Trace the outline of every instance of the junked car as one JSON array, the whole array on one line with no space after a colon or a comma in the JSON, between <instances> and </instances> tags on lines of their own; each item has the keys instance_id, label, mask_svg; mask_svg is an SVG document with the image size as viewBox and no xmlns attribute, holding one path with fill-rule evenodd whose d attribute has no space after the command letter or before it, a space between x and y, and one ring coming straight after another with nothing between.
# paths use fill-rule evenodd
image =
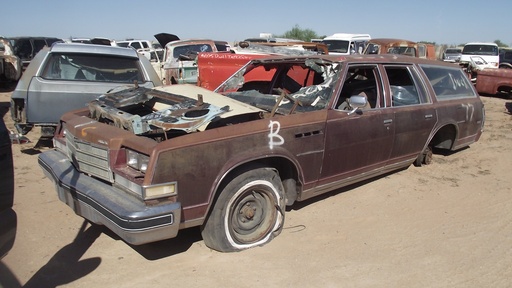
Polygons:
<instances>
[{"instance_id":1,"label":"junked car","mask_svg":"<svg viewBox=\"0 0 512 288\"><path fill-rule=\"evenodd\" d=\"M54 43L59 42L63 42L63 40L59 38L53 37L26 37L10 37L9 39L13 48L14 52L21 60L23 69L25 69L38 52L45 47L50 47Z\"/></svg>"},{"instance_id":2,"label":"junked car","mask_svg":"<svg viewBox=\"0 0 512 288\"><path fill-rule=\"evenodd\" d=\"M415 164L419 166L432 162L432 148L455 150L470 145L479 139L484 126L484 107L472 84L460 68L449 63L396 55L316 56L254 58L213 91L189 84L164 86L151 89L141 87L108 93L89 103L88 108L72 111L63 115L53 140L56 148L39 154L39 163L47 177L55 182L59 199L81 216L94 223L105 225L125 241L136 245L175 237L181 229L200 226L205 245L222 252L238 251L266 244L283 230L286 214L285 207L335 189Z\"/></svg>"},{"instance_id":3,"label":"junked car","mask_svg":"<svg viewBox=\"0 0 512 288\"><path fill-rule=\"evenodd\" d=\"M442 56L442 60L448 62L459 62L461 57L462 49L458 48L448 48L443 52Z\"/></svg>"},{"instance_id":4,"label":"junked car","mask_svg":"<svg viewBox=\"0 0 512 288\"><path fill-rule=\"evenodd\" d=\"M510 48L500 48L499 51L499 68L501 68L512 69L512 49Z\"/></svg>"},{"instance_id":5,"label":"junked car","mask_svg":"<svg viewBox=\"0 0 512 288\"><path fill-rule=\"evenodd\" d=\"M20 58L15 55L13 48L9 40L0 36L0 85L8 86L9 84L14 83L21 77L22 69L22 63Z\"/></svg>"},{"instance_id":6,"label":"junked car","mask_svg":"<svg viewBox=\"0 0 512 288\"><path fill-rule=\"evenodd\" d=\"M75 43L90 44L103 45L112 46L116 46L114 40L107 38L103 37L83 38L75 38L73 37L69 39L64 41L64 42L69 43Z\"/></svg>"},{"instance_id":7,"label":"junked car","mask_svg":"<svg viewBox=\"0 0 512 288\"><path fill-rule=\"evenodd\" d=\"M151 59L151 51L153 50L152 43L148 40L127 39L129 40L115 41L115 45L121 47L130 47L134 48L138 52L144 55L146 58Z\"/></svg>"},{"instance_id":8,"label":"junked car","mask_svg":"<svg viewBox=\"0 0 512 288\"><path fill-rule=\"evenodd\" d=\"M213 91L217 87L230 76L239 69L253 59L262 58L279 55L283 56L287 55L289 56L294 55L299 56L325 54L329 53L326 45L322 43L306 42L278 42L274 43L270 42L258 43L254 43L244 41L240 42L232 49L233 53L202 52L197 55L195 63L197 67L198 76L197 77L197 85Z\"/></svg>"},{"instance_id":9,"label":"junked car","mask_svg":"<svg viewBox=\"0 0 512 288\"><path fill-rule=\"evenodd\" d=\"M167 85L176 84L196 84L198 75L197 70L196 58L198 53L203 52L218 52L215 43L215 41L207 39L191 39L189 40L179 40L170 42L165 46L164 55L164 60L163 69L165 77L165 82Z\"/></svg>"},{"instance_id":10,"label":"junked car","mask_svg":"<svg viewBox=\"0 0 512 288\"><path fill-rule=\"evenodd\" d=\"M177 84L197 84L198 70L196 60L198 53L209 52L229 52L231 47L228 42L224 41L205 39L189 39L183 40L174 34L161 33L159 34L153 35L164 49L163 58L159 73L163 74L163 80L166 85Z\"/></svg>"},{"instance_id":11,"label":"junked car","mask_svg":"<svg viewBox=\"0 0 512 288\"><path fill-rule=\"evenodd\" d=\"M68 111L84 107L92 100L114 88L128 85L133 87L138 86L149 88L163 84L147 59L139 54L133 49L101 45L85 44L56 43L50 48L45 48L36 55L19 81L11 96L11 116L19 133L25 135L35 126L41 126L42 138L52 138L61 115Z\"/></svg>"},{"instance_id":12,"label":"junked car","mask_svg":"<svg viewBox=\"0 0 512 288\"><path fill-rule=\"evenodd\" d=\"M1 169L0 176L0 259L4 257L12 248L16 237L17 225L17 213L13 210L14 202L14 174L13 157L11 143L10 133L5 124L3 118L4 113L1 110L0 117L0 165Z\"/></svg>"},{"instance_id":13,"label":"junked car","mask_svg":"<svg viewBox=\"0 0 512 288\"><path fill-rule=\"evenodd\" d=\"M463 70L467 72L468 76L472 79L473 82L476 81L476 77L479 71L483 69L492 69L499 68L499 48L496 43L478 42L471 42L465 44L462 50L460 59L459 64Z\"/></svg>"},{"instance_id":14,"label":"junked car","mask_svg":"<svg viewBox=\"0 0 512 288\"><path fill-rule=\"evenodd\" d=\"M366 54L397 54L428 59L435 60L436 58L435 51L435 47L433 44L410 41L410 40L387 38L377 38L369 40L363 53Z\"/></svg>"},{"instance_id":15,"label":"junked car","mask_svg":"<svg viewBox=\"0 0 512 288\"><path fill-rule=\"evenodd\" d=\"M512 70L500 68L501 69L494 69L482 69L477 72L477 77L474 78L475 86L476 90L481 94L506 96L510 97L512 94Z\"/></svg>"}]
</instances>

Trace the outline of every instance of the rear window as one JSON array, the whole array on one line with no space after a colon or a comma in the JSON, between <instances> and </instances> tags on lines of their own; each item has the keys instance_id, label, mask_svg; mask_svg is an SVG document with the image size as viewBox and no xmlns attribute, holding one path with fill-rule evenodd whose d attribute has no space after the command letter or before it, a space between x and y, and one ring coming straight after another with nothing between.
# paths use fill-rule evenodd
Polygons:
<instances>
[{"instance_id":1,"label":"rear window","mask_svg":"<svg viewBox=\"0 0 512 288\"><path fill-rule=\"evenodd\" d=\"M424 71L434 90L438 100L448 100L458 98L471 97L475 97L476 95L468 78L460 68L455 68L421 65L422 70Z\"/></svg>"},{"instance_id":2,"label":"rear window","mask_svg":"<svg viewBox=\"0 0 512 288\"><path fill-rule=\"evenodd\" d=\"M140 82L144 82L144 78L139 65L138 58L119 57L106 55L84 54L68 54L52 53L46 62L41 77L52 80L94 81L105 82L132 83L136 80Z\"/></svg>"}]
</instances>

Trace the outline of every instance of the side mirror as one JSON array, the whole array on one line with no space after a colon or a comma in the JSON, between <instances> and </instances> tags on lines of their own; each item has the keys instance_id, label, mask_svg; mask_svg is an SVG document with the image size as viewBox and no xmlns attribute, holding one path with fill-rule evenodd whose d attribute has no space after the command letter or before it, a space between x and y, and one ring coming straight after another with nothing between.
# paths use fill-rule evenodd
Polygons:
<instances>
[{"instance_id":1,"label":"side mirror","mask_svg":"<svg viewBox=\"0 0 512 288\"><path fill-rule=\"evenodd\" d=\"M362 108L366 106L367 104L367 98L366 96L358 95L352 95L349 100L350 106L351 108L352 106L353 110L349 112L349 115L355 113L357 110Z\"/></svg>"}]
</instances>

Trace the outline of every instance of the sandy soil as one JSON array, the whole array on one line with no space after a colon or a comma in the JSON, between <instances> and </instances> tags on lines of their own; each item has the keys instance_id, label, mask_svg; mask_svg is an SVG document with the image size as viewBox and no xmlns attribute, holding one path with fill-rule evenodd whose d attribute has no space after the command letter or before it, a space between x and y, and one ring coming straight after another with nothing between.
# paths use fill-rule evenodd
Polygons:
<instances>
[{"instance_id":1,"label":"sandy soil","mask_svg":"<svg viewBox=\"0 0 512 288\"><path fill-rule=\"evenodd\" d=\"M7 287L21 285L28 287L290 287L512 287L512 152L512 100L483 96L487 114L486 129L480 141L468 148L449 155L434 155L434 164L419 168L413 167L340 191L336 191L295 206L286 213L285 228L281 235L265 246L237 253L223 254L211 250L204 245L198 229L190 229L180 232L178 238L141 246L129 246L103 227L91 226L58 200L52 183L44 177L36 158L41 151L33 148L40 131L28 133L32 143L13 145L16 189L14 208L18 216L17 238L13 249L0 263L0 283ZM0 94L0 103L9 101L9 92ZM4 116L8 126L13 128L10 114Z\"/></svg>"}]
</instances>

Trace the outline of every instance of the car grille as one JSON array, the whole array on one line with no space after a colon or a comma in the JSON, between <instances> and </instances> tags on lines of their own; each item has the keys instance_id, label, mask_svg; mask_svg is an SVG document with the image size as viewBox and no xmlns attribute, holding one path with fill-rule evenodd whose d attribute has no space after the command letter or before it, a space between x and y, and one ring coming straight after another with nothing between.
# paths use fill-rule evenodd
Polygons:
<instances>
[{"instance_id":1,"label":"car grille","mask_svg":"<svg viewBox=\"0 0 512 288\"><path fill-rule=\"evenodd\" d=\"M66 144L68 156L75 166L79 171L90 175L113 183L114 181L113 174L109 164L109 152L107 147L105 146L94 145L91 143L77 138L66 130Z\"/></svg>"}]
</instances>

